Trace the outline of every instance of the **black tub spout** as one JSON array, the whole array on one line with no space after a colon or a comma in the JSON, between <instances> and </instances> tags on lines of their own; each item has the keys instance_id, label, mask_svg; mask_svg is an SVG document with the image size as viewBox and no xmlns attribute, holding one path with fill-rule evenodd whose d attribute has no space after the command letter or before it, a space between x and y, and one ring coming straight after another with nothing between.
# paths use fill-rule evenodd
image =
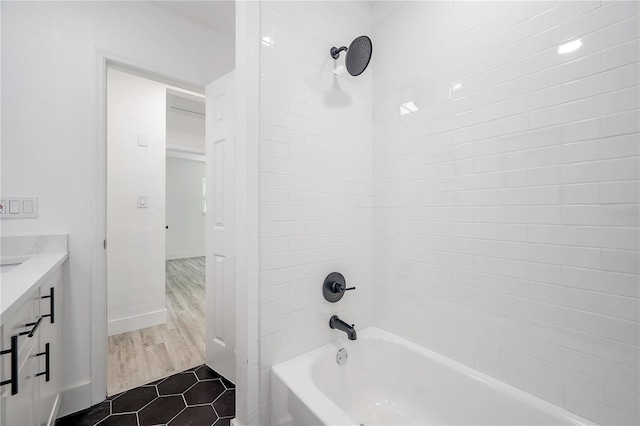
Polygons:
<instances>
[{"instance_id":1,"label":"black tub spout","mask_svg":"<svg viewBox=\"0 0 640 426\"><path fill-rule=\"evenodd\" d=\"M357 334L354 325L350 325L340 319L337 315L333 315L330 319L329 324L330 328L339 330L344 331L347 335L349 340L357 340Z\"/></svg>"}]
</instances>

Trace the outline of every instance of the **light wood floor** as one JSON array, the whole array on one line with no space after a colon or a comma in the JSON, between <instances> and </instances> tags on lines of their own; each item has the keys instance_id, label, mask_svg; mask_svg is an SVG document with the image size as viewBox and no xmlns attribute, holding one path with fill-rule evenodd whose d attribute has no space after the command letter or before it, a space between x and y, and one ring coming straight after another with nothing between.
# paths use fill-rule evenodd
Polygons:
<instances>
[{"instance_id":1,"label":"light wood floor","mask_svg":"<svg viewBox=\"0 0 640 426\"><path fill-rule=\"evenodd\" d=\"M171 260L166 262L166 280L168 323L108 337L108 395L112 395L198 365L204 363L205 349L205 257Z\"/></svg>"}]
</instances>

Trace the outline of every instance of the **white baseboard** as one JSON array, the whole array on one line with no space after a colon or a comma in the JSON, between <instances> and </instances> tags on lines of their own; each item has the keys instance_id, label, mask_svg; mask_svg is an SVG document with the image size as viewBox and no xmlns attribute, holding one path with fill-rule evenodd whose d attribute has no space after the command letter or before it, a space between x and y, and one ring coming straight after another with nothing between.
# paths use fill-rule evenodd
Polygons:
<instances>
[{"instance_id":1,"label":"white baseboard","mask_svg":"<svg viewBox=\"0 0 640 426\"><path fill-rule=\"evenodd\" d=\"M110 336L157 325L167 323L167 309L165 308L160 310L124 318L117 319L108 321L108 336Z\"/></svg>"},{"instance_id":2,"label":"white baseboard","mask_svg":"<svg viewBox=\"0 0 640 426\"><path fill-rule=\"evenodd\" d=\"M80 385L62 390L60 397L60 405L56 417L59 418L79 411L91 407L91 382L87 382Z\"/></svg>"},{"instance_id":3,"label":"white baseboard","mask_svg":"<svg viewBox=\"0 0 640 426\"><path fill-rule=\"evenodd\" d=\"M206 252L204 251L195 251L193 252L186 252L167 254L166 256L166 260L174 260L187 258L202 257L206 256Z\"/></svg>"},{"instance_id":4,"label":"white baseboard","mask_svg":"<svg viewBox=\"0 0 640 426\"><path fill-rule=\"evenodd\" d=\"M61 395L59 394L58 394L55 399L54 406L50 414L50 416L47 423L47 426L55 426L55 420L57 419L60 406L61 399Z\"/></svg>"}]
</instances>

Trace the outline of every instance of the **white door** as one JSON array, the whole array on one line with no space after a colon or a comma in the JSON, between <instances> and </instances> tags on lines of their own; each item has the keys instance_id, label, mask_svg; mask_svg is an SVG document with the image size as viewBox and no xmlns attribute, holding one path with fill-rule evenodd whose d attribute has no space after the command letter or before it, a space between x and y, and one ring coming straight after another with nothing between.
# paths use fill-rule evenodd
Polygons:
<instances>
[{"instance_id":1,"label":"white door","mask_svg":"<svg viewBox=\"0 0 640 426\"><path fill-rule=\"evenodd\" d=\"M206 86L206 234L206 364L229 380L235 383L235 248L234 239L235 229L234 128L235 113L234 108L234 76L232 72Z\"/></svg>"}]
</instances>

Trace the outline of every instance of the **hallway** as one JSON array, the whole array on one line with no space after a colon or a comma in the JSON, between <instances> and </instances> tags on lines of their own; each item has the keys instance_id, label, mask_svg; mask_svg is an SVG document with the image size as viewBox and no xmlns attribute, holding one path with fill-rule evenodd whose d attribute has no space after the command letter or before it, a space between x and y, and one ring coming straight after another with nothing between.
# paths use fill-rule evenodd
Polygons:
<instances>
[{"instance_id":1,"label":"hallway","mask_svg":"<svg viewBox=\"0 0 640 426\"><path fill-rule=\"evenodd\" d=\"M166 324L146 328L108 337L108 395L112 395L204 363L205 353L205 257L166 260L166 276L168 320Z\"/></svg>"}]
</instances>

